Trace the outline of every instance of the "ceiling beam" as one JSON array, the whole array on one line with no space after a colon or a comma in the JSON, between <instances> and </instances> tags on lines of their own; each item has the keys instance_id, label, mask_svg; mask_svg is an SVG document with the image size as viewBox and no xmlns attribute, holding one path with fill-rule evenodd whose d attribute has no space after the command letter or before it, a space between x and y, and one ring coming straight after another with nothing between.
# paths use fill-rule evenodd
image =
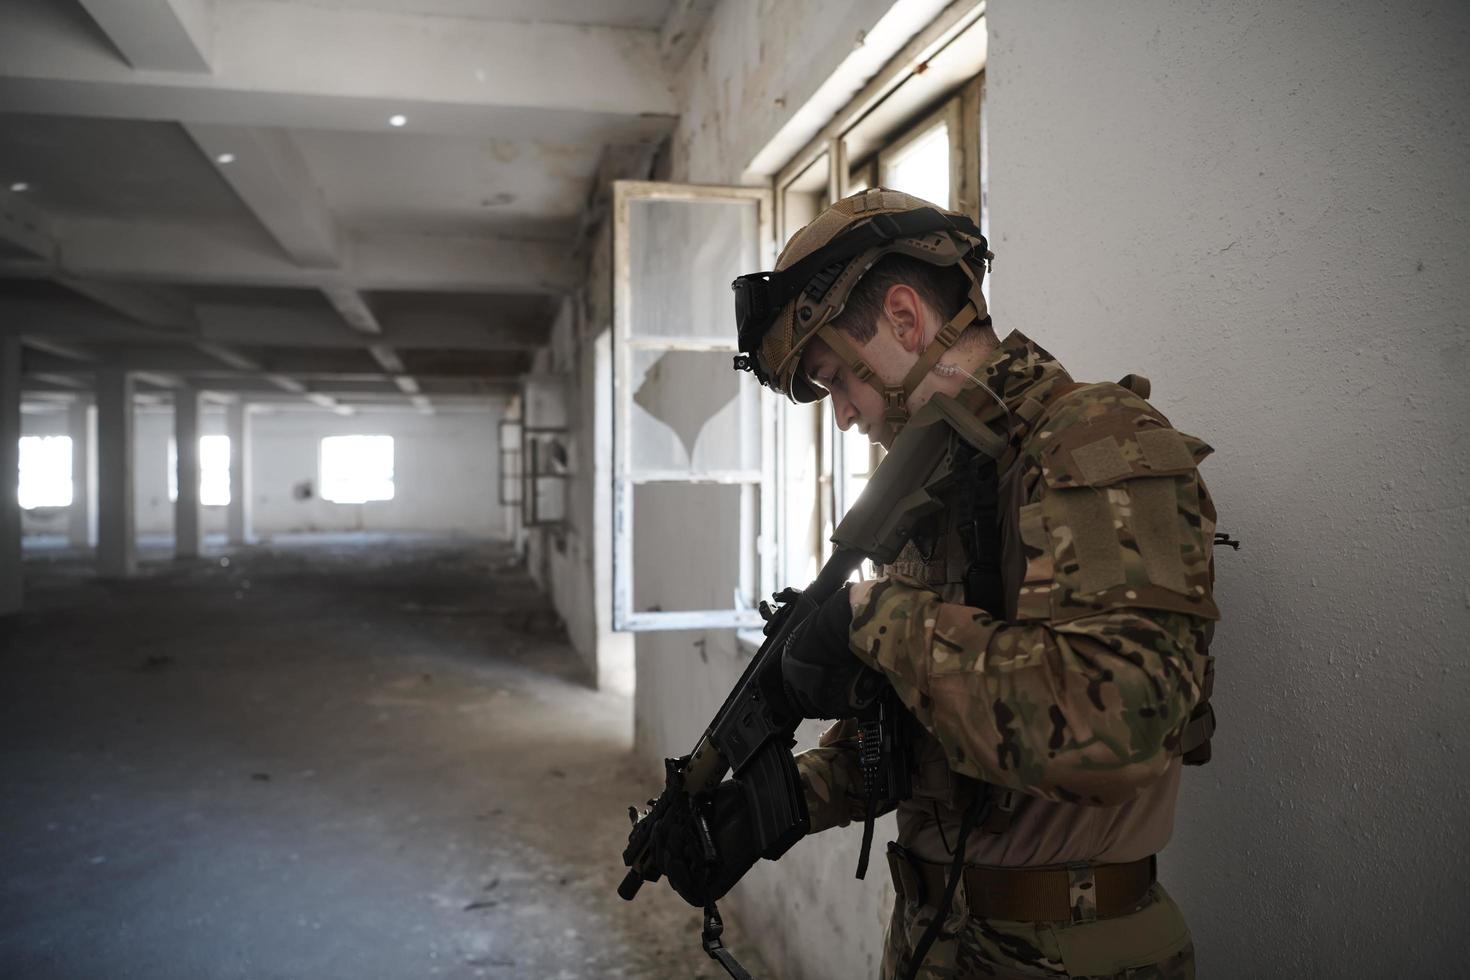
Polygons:
<instances>
[{"instance_id":1,"label":"ceiling beam","mask_svg":"<svg viewBox=\"0 0 1470 980\"><path fill-rule=\"evenodd\" d=\"M84 363L94 363L98 357L92 352L79 348L74 345L44 337L38 337L34 335L27 335L22 337L22 342L25 347L62 359Z\"/></svg>"},{"instance_id":2,"label":"ceiling beam","mask_svg":"<svg viewBox=\"0 0 1470 980\"><path fill-rule=\"evenodd\" d=\"M75 390L84 390L92 388L91 382L85 378L72 375L38 372L25 375L23 381L28 382L32 380L57 387Z\"/></svg>"},{"instance_id":3,"label":"ceiling beam","mask_svg":"<svg viewBox=\"0 0 1470 980\"><path fill-rule=\"evenodd\" d=\"M546 342L545 322L458 311L386 311L382 319L383 335L376 336L343 330L336 317L327 312L265 305L205 304L196 308L199 326L194 345L225 365L245 369L259 366L230 346L237 345L370 351L380 346L397 356L406 351L430 349L517 351L536 350ZM160 344L184 342L176 332L145 327L115 314L78 309L75 305L33 300L0 300L0 334L42 337L63 342Z\"/></svg>"},{"instance_id":4,"label":"ceiling beam","mask_svg":"<svg viewBox=\"0 0 1470 980\"><path fill-rule=\"evenodd\" d=\"M187 301L165 289L90 280L65 275L55 276L54 281L70 290L130 319L149 325L167 328L182 329L192 325L193 317Z\"/></svg>"},{"instance_id":5,"label":"ceiling beam","mask_svg":"<svg viewBox=\"0 0 1470 980\"><path fill-rule=\"evenodd\" d=\"M207 52L211 25L209 0L80 0L82 5L129 63L135 69L180 72L209 72L210 64Z\"/></svg>"},{"instance_id":6,"label":"ceiling beam","mask_svg":"<svg viewBox=\"0 0 1470 980\"><path fill-rule=\"evenodd\" d=\"M186 124L184 128L265 229L297 264L334 269L338 264L338 231L325 201L309 171L306 160L290 133L286 130L200 124Z\"/></svg>"},{"instance_id":7,"label":"ceiling beam","mask_svg":"<svg viewBox=\"0 0 1470 980\"><path fill-rule=\"evenodd\" d=\"M176 375L167 373L144 371L135 372L135 377L138 381L155 387L173 389L181 388L184 384L183 379Z\"/></svg>"},{"instance_id":8,"label":"ceiling beam","mask_svg":"<svg viewBox=\"0 0 1470 980\"><path fill-rule=\"evenodd\" d=\"M403 374L404 366L400 357L392 348L384 345L374 345L368 348L370 353L387 374Z\"/></svg>"},{"instance_id":9,"label":"ceiling beam","mask_svg":"<svg viewBox=\"0 0 1470 980\"><path fill-rule=\"evenodd\" d=\"M678 101L660 59L657 31L611 27L481 19L356 9L346 6L236 0L214 6L213 49L223 53L211 74L141 72L119 63L115 54L79 35L62 4L30 3L7 9L5 30L0 37L0 110L237 126L388 131L389 116L406 115L406 131L477 134L493 132L506 138L556 139L592 128L600 142L663 138L672 128ZM94 0L93 6L119 5L115 0ZM128 7L162 0L129 0Z\"/></svg>"},{"instance_id":10,"label":"ceiling beam","mask_svg":"<svg viewBox=\"0 0 1470 980\"><path fill-rule=\"evenodd\" d=\"M181 327L190 324L191 316L187 303L167 291L105 282L96 282L57 273L61 266L60 258L62 247L56 235L54 224L20 194L0 188L0 241L26 252L46 270L45 274L64 287L126 317L152 326Z\"/></svg>"},{"instance_id":11,"label":"ceiling beam","mask_svg":"<svg viewBox=\"0 0 1470 980\"><path fill-rule=\"evenodd\" d=\"M502 387L474 394L436 395L431 399L431 406L435 414L456 409L476 409L494 405L502 405L518 390L515 382L508 382ZM326 394L336 400L338 409L367 409L422 410L413 405L412 397L397 393L368 394L349 392L334 392L329 390ZM231 392L212 392L222 399L233 394L248 397L252 405L267 404L289 409L311 410L311 406L283 394L253 391ZM57 400L70 400L74 395L52 389ZM28 395L36 390L27 388Z\"/></svg>"},{"instance_id":12,"label":"ceiling beam","mask_svg":"<svg viewBox=\"0 0 1470 980\"><path fill-rule=\"evenodd\" d=\"M661 28L659 36L659 52L665 68L671 72L677 72L685 63L703 34L707 22L718 0L674 0Z\"/></svg>"},{"instance_id":13,"label":"ceiling beam","mask_svg":"<svg viewBox=\"0 0 1470 980\"><path fill-rule=\"evenodd\" d=\"M357 290L381 289L441 292L562 293L576 287L576 272L568 247L553 242L380 232L351 235L343 239L343 271L303 268L252 229L230 229L102 219L52 220L57 252L53 260L0 259L0 278L66 277L140 283L204 284L323 289L349 284Z\"/></svg>"},{"instance_id":14,"label":"ceiling beam","mask_svg":"<svg viewBox=\"0 0 1470 980\"><path fill-rule=\"evenodd\" d=\"M187 132L268 233L298 265L340 271L341 260L338 228L304 157L289 130L185 124ZM360 292L349 284L329 284L320 289L348 326L365 334L380 334L383 330Z\"/></svg>"},{"instance_id":15,"label":"ceiling beam","mask_svg":"<svg viewBox=\"0 0 1470 980\"><path fill-rule=\"evenodd\" d=\"M321 290L333 307L347 324L360 333L371 335L381 335L384 329L360 292L350 287L342 286L328 286Z\"/></svg>"},{"instance_id":16,"label":"ceiling beam","mask_svg":"<svg viewBox=\"0 0 1470 980\"><path fill-rule=\"evenodd\" d=\"M329 351L276 352L263 363L252 360L241 367L217 363L210 357L192 346L142 347L99 346L85 351L26 338L25 371L85 375L103 364L131 371L188 375L201 378L254 378L279 379L278 387L298 392L309 390L306 382L340 380L392 383L407 393L417 393L425 381L445 381L519 377L529 363L523 355L488 352L478 358L465 351L427 361L419 370L396 372L379 369L376 365L364 364L360 355L332 357Z\"/></svg>"},{"instance_id":17,"label":"ceiling beam","mask_svg":"<svg viewBox=\"0 0 1470 980\"><path fill-rule=\"evenodd\" d=\"M0 242L20 250L33 258L48 262L55 260L56 245L44 215L20 194L0 187Z\"/></svg>"},{"instance_id":18,"label":"ceiling beam","mask_svg":"<svg viewBox=\"0 0 1470 980\"><path fill-rule=\"evenodd\" d=\"M197 350L230 368L243 371L259 372L262 368L256 361L226 347L216 344L205 342L196 342L193 346Z\"/></svg>"}]
</instances>

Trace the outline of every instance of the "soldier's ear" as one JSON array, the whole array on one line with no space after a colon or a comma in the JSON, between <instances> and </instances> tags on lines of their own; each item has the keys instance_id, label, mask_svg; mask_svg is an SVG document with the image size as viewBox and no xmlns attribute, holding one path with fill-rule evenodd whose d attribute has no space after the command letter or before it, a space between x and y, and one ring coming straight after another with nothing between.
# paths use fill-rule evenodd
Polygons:
<instances>
[{"instance_id":1,"label":"soldier's ear","mask_svg":"<svg viewBox=\"0 0 1470 980\"><path fill-rule=\"evenodd\" d=\"M902 283L896 283L889 288L884 297L884 318L894 338L907 352L916 354L924 347L924 312L922 302L917 292L912 287Z\"/></svg>"}]
</instances>

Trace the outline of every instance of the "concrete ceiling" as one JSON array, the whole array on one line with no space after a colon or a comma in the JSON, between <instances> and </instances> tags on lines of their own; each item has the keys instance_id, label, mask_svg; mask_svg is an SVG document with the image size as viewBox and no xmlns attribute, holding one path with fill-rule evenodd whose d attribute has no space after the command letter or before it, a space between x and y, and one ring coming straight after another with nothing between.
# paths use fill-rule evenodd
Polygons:
<instances>
[{"instance_id":1,"label":"concrete ceiling","mask_svg":"<svg viewBox=\"0 0 1470 980\"><path fill-rule=\"evenodd\" d=\"M576 248L594 183L618 168L644 169L675 122L670 74L709 0L67 0L8 0L0 9L0 327L25 339L28 389L84 393L98 365L121 364L142 372L151 387L189 384L213 391L334 406L397 401L432 411L435 402L504 397L545 339L560 296L580 280Z\"/></svg>"},{"instance_id":2,"label":"concrete ceiling","mask_svg":"<svg viewBox=\"0 0 1470 980\"><path fill-rule=\"evenodd\" d=\"M312 5L326 8L399 13L505 21L535 21L566 24L591 24L656 30L663 25L674 5L673 0L308 0Z\"/></svg>"}]
</instances>

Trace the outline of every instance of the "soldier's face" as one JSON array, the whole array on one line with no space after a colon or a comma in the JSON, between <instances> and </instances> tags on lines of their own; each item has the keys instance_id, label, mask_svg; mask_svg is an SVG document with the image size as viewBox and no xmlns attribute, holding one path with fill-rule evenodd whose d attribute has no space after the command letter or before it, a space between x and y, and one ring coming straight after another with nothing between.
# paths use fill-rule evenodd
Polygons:
<instances>
[{"instance_id":1,"label":"soldier's face","mask_svg":"<svg viewBox=\"0 0 1470 980\"><path fill-rule=\"evenodd\" d=\"M829 394L836 423L841 430L846 431L854 426L872 442L887 445L892 440L885 423L882 398L870 384L855 377L849 366L822 339L816 338L804 349L799 367L809 381ZM868 350L869 345L855 345L866 360L876 352Z\"/></svg>"}]
</instances>

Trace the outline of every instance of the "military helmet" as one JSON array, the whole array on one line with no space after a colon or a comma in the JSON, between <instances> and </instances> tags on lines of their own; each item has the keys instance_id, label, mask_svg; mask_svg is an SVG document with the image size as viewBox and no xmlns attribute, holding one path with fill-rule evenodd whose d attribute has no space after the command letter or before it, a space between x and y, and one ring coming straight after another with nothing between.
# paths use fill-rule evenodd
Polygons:
<instances>
[{"instance_id":1,"label":"military helmet","mask_svg":"<svg viewBox=\"0 0 1470 980\"><path fill-rule=\"evenodd\" d=\"M831 205L789 239L772 271L744 275L733 281L740 353L735 359L736 368L753 372L761 383L801 403L819 400L825 393L810 384L798 370L802 350L819 335L848 363L855 375L882 393L889 419L900 424L907 418L906 399L931 368L968 326L990 322L980 286L991 256L986 240L969 217L895 190L876 188L852 195ZM832 325L857 283L884 255L904 254L940 266L958 265L970 281L969 302L938 334L900 385L886 385L863 361L854 344Z\"/></svg>"}]
</instances>

